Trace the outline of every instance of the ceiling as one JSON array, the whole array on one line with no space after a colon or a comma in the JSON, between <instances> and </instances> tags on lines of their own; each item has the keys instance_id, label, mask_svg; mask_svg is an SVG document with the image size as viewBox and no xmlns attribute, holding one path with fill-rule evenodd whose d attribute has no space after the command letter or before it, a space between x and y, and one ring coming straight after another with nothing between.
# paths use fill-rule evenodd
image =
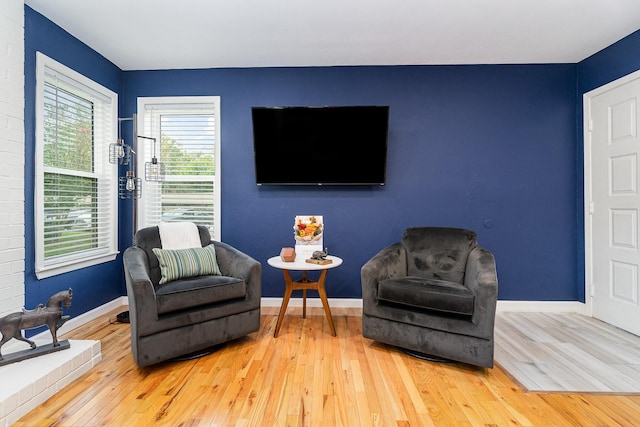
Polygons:
<instances>
[{"instance_id":1,"label":"ceiling","mask_svg":"<svg viewBox=\"0 0 640 427\"><path fill-rule=\"evenodd\" d=\"M85 43L124 70L177 69L235 67L373 65L561 63L577 63L640 28L640 0L249 0L25 0L25 3Z\"/></svg>"}]
</instances>

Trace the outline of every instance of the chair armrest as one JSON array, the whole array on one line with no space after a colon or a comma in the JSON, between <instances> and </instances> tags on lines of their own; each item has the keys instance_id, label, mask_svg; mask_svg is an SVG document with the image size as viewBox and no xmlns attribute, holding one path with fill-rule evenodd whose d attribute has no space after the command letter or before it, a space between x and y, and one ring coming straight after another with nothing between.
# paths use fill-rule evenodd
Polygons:
<instances>
[{"instance_id":1,"label":"chair armrest","mask_svg":"<svg viewBox=\"0 0 640 427\"><path fill-rule=\"evenodd\" d=\"M383 249L366 262L361 269L361 277L363 304L365 306L369 303L377 304L378 300L378 282L389 278L403 276L407 275L406 253L402 244L398 242Z\"/></svg>"},{"instance_id":2,"label":"chair armrest","mask_svg":"<svg viewBox=\"0 0 640 427\"><path fill-rule=\"evenodd\" d=\"M497 301L498 288L497 273L494 255L486 249L479 247L475 247L470 253L467 261L465 273L464 285L473 292L475 296L473 322L478 325L483 325L484 333L488 336L492 335Z\"/></svg>"},{"instance_id":3,"label":"chair armrest","mask_svg":"<svg viewBox=\"0 0 640 427\"><path fill-rule=\"evenodd\" d=\"M226 276L240 278L244 280L247 286L247 301L255 304L259 308L262 288L262 266L258 261L237 249L225 243L217 241L212 241L215 247L218 265L222 274Z\"/></svg>"},{"instance_id":4,"label":"chair armrest","mask_svg":"<svg viewBox=\"0 0 640 427\"><path fill-rule=\"evenodd\" d=\"M129 303L130 321L132 325L132 330L144 331L158 319L155 290L149 275L149 267L147 254L144 250L138 247L128 247L123 254L123 260L128 299Z\"/></svg>"}]
</instances>

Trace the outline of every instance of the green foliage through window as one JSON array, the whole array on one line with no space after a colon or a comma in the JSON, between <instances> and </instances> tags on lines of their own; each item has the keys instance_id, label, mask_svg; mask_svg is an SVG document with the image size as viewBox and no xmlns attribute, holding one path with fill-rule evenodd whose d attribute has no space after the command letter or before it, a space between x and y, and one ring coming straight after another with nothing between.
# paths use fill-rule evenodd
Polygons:
<instances>
[{"instance_id":1,"label":"green foliage through window","mask_svg":"<svg viewBox=\"0 0 640 427\"><path fill-rule=\"evenodd\" d=\"M93 103L49 83L45 83L44 126L44 165L52 167L89 172L93 172L94 117L93 110Z\"/></svg>"},{"instance_id":2,"label":"green foliage through window","mask_svg":"<svg viewBox=\"0 0 640 427\"><path fill-rule=\"evenodd\" d=\"M160 148L160 159L165 165L165 180L159 184L158 192L160 211L152 215L160 215L161 221L189 221L209 226L211 230L214 224L215 160L215 140L216 136L214 114L174 113L160 113L159 120L161 137Z\"/></svg>"},{"instance_id":3,"label":"green foliage through window","mask_svg":"<svg viewBox=\"0 0 640 427\"><path fill-rule=\"evenodd\" d=\"M46 82L44 101L44 135L43 158L45 168L44 181L44 247L45 259L80 252L98 247L97 209L97 178L83 175L94 173L94 106L92 102L61 88L50 82Z\"/></svg>"}]
</instances>

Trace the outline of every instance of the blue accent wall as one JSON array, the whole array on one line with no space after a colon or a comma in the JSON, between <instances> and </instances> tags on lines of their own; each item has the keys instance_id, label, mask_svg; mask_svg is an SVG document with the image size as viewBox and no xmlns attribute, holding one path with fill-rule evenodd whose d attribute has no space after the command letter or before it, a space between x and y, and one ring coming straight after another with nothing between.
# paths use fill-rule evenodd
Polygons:
<instances>
[{"instance_id":1,"label":"blue accent wall","mask_svg":"<svg viewBox=\"0 0 640 427\"><path fill-rule=\"evenodd\" d=\"M51 58L71 68L117 93L121 92L122 72L119 68L38 13L25 6L25 250L25 306L30 309L40 303L45 303L50 296L59 291L72 287L74 292L72 308L64 311L74 317L115 299L123 294L121 260L56 276L41 280L36 279L34 265L35 260L34 211L34 175L36 52L40 51Z\"/></svg>"},{"instance_id":2,"label":"blue accent wall","mask_svg":"<svg viewBox=\"0 0 640 427\"><path fill-rule=\"evenodd\" d=\"M581 99L583 94L589 91L636 71L640 69L640 29L610 46L578 63L578 93Z\"/></svg>"},{"instance_id":3,"label":"blue accent wall","mask_svg":"<svg viewBox=\"0 0 640 427\"><path fill-rule=\"evenodd\" d=\"M120 94L120 118L135 114L137 96L217 95L221 97L222 183L222 239L263 262L263 296L280 297L284 291L281 272L268 266L265 259L278 254L281 247L293 245L292 227L294 215L323 214L326 225L325 243L331 253L343 257L345 264L329 273L327 287L330 298L360 298L360 266L383 247L398 240L406 226L445 226L471 228L478 233L480 244L491 250L497 258L501 300L584 301L584 241L582 213L582 93L640 68L640 31L577 64L444 66L329 67L137 71L125 72L25 5L26 257L25 281L28 307L44 301L50 294L70 286L76 291L71 314L76 315L125 294L121 260L39 281L34 275L33 182L34 143L35 51L40 51ZM380 187L314 187L256 186L253 168L251 106L302 105L390 105L389 147L387 185ZM121 203L120 250L131 244L131 203ZM353 158L354 167L367 158Z\"/></svg>"},{"instance_id":4,"label":"blue accent wall","mask_svg":"<svg viewBox=\"0 0 640 427\"><path fill-rule=\"evenodd\" d=\"M471 228L478 233L480 243L495 253L498 264L501 299L526 300L576 300L575 158L576 154L575 64L537 65L345 67L181 70L124 72L125 115L133 114L138 96L220 95L221 99L222 175L222 239L263 262L263 296L283 296L282 273L268 266L265 261L293 242L293 222L295 215L323 214L326 228L325 243L331 253L342 257L345 264L329 273L327 285L329 297L360 298L360 267L380 249L399 240L406 226L445 226ZM256 187L253 167L251 106L314 105L371 105L390 105L387 182L384 187ZM304 150L301 146L301 163L290 167L322 167L304 164ZM367 159L364 152L361 158L353 158L354 167Z\"/></svg>"}]
</instances>

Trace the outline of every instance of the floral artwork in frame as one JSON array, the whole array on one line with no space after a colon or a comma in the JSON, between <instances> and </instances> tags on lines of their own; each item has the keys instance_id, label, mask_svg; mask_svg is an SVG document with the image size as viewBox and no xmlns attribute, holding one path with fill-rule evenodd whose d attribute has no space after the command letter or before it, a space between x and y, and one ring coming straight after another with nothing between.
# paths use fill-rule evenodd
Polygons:
<instances>
[{"instance_id":1,"label":"floral artwork in frame","mask_svg":"<svg viewBox=\"0 0 640 427\"><path fill-rule=\"evenodd\" d=\"M323 245L323 235L324 231L323 216L313 215L311 216L296 216L294 226L294 237L296 246L300 245L309 246L319 246L321 249Z\"/></svg>"}]
</instances>

